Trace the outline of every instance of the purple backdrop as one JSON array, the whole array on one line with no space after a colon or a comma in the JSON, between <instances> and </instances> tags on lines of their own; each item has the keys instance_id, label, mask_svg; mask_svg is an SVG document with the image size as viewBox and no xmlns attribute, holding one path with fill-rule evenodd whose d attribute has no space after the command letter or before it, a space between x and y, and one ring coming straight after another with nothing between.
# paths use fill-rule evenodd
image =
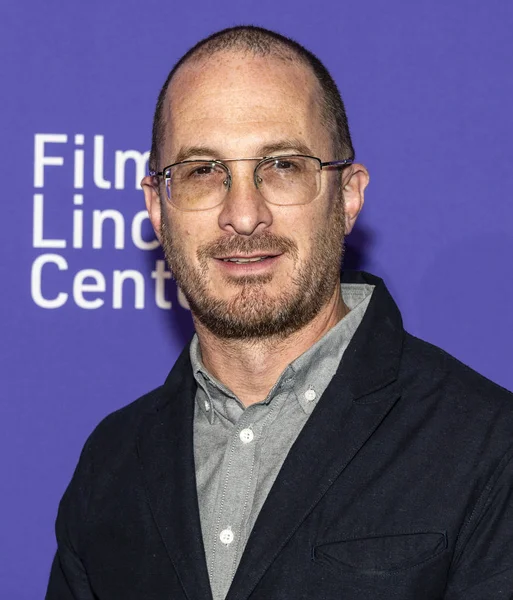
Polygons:
<instances>
[{"instance_id":1,"label":"purple backdrop","mask_svg":"<svg viewBox=\"0 0 513 600\"><path fill-rule=\"evenodd\" d=\"M189 313L180 306L175 289L169 282L143 211L143 196L136 184L148 149L152 114L157 92L173 62L197 40L221 27L250 22L273 28L297 39L318 54L332 71L345 98L358 157L370 169L371 181L363 216L349 243L348 263L384 277L399 304L408 330L441 346L505 387L513 388L513 266L513 152L513 3L509 0L408 1L402 0L317 3L301 0L289 1L261 0L253 6L236 0L158 3L154 1L114 0L82 3L28 1L5 4L0 22L2 99L0 151L3 191L1 230L1 374L0 459L2 463L0 593L2 600L37 599L43 596L54 548L53 525L58 503L88 433L103 416L161 383L191 331Z\"/></svg>"}]
</instances>

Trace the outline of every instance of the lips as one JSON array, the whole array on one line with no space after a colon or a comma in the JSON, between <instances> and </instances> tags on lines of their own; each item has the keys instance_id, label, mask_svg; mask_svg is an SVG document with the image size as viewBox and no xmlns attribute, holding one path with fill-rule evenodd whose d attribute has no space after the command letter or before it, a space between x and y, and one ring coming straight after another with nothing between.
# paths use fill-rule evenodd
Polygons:
<instances>
[{"instance_id":1,"label":"lips","mask_svg":"<svg viewBox=\"0 0 513 600\"><path fill-rule=\"evenodd\" d=\"M259 256L253 256L251 257L245 256L222 257L218 259L226 262L230 262L238 264L243 264L259 262L263 261L269 258L273 258L278 255L263 255Z\"/></svg>"},{"instance_id":2,"label":"lips","mask_svg":"<svg viewBox=\"0 0 513 600\"><path fill-rule=\"evenodd\" d=\"M267 232L248 236L241 236L237 235L225 236L201 246L196 253L201 264L207 265L209 260L213 260L235 271L236 268L248 270L252 268L257 269L264 269L263 263L271 265L277 261L283 256L287 255L297 260L298 252L297 246L290 238Z\"/></svg>"}]
</instances>

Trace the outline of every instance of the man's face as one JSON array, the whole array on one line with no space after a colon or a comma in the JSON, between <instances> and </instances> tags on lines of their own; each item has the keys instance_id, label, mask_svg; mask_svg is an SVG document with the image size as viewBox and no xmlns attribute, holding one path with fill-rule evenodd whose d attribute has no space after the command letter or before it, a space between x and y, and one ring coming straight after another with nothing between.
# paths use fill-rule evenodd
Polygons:
<instances>
[{"instance_id":1,"label":"man's face","mask_svg":"<svg viewBox=\"0 0 513 600\"><path fill-rule=\"evenodd\" d=\"M257 338L285 335L306 325L332 297L338 283L344 233L350 229L360 207L351 203L345 214L340 178L336 171L322 173L320 194L308 204L281 206L268 204L254 184L253 172L256 162L229 162L233 182L222 204L209 210L184 212L167 202L164 188L160 187L161 203L155 190L145 184L146 200L153 224L160 237L170 268L189 303L194 317L216 335L227 338ZM326 161L344 157L333 156L331 135L322 121L317 82L309 69L293 62L238 53L217 53L213 57L184 65L177 73L168 91L165 110L165 137L158 169L182 159L240 158L290 154L310 154ZM352 178L350 171L343 174L344 184ZM243 261L255 257L264 258L255 262Z\"/></svg>"}]
</instances>

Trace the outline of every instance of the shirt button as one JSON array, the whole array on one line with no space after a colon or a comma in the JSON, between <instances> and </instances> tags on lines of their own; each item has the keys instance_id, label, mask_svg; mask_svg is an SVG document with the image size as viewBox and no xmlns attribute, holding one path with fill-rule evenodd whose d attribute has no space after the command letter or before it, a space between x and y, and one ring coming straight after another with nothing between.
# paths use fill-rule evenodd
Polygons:
<instances>
[{"instance_id":1,"label":"shirt button","mask_svg":"<svg viewBox=\"0 0 513 600\"><path fill-rule=\"evenodd\" d=\"M310 402L314 400L316 398L316 394L314 390L312 389L308 389L304 394L305 399Z\"/></svg>"},{"instance_id":2,"label":"shirt button","mask_svg":"<svg viewBox=\"0 0 513 600\"><path fill-rule=\"evenodd\" d=\"M248 428L245 428L247 429L243 429L240 433L239 436L242 442L246 444L251 442L254 438L254 434L252 430Z\"/></svg>"},{"instance_id":3,"label":"shirt button","mask_svg":"<svg viewBox=\"0 0 513 600\"><path fill-rule=\"evenodd\" d=\"M229 528L222 530L219 536L220 539L223 544L228 545L232 543L234 538L234 534L230 528Z\"/></svg>"}]
</instances>

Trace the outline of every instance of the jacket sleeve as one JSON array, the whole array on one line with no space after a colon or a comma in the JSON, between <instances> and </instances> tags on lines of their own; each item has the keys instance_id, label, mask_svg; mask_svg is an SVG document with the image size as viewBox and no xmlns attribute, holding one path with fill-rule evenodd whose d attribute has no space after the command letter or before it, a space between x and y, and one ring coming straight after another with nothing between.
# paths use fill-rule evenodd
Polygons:
<instances>
[{"instance_id":1,"label":"jacket sleeve","mask_svg":"<svg viewBox=\"0 0 513 600\"><path fill-rule=\"evenodd\" d=\"M91 481L90 482L87 454L88 443L86 443L73 477L60 502L55 528L57 541L57 549L52 566L45 600L98 600L91 588L86 571L76 548L80 546L80 529L85 522L86 511Z\"/></svg>"},{"instance_id":2,"label":"jacket sleeve","mask_svg":"<svg viewBox=\"0 0 513 600\"><path fill-rule=\"evenodd\" d=\"M496 600L513 598L513 448L503 458L481 496L469 519L461 531L457 545L451 573L444 600Z\"/></svg>"},{"instance_id":3,"label":"jacket sleeve","mask_svg":"<svg viewBox=\"0 0 513 600\"><path fill-rule=\"evenodd\" d=\"M49 583L46 595L44 600L97 600L89 584L86 572L78 557L69 549L60 543L52 565Z\"/></svg>"}]
</instances>

